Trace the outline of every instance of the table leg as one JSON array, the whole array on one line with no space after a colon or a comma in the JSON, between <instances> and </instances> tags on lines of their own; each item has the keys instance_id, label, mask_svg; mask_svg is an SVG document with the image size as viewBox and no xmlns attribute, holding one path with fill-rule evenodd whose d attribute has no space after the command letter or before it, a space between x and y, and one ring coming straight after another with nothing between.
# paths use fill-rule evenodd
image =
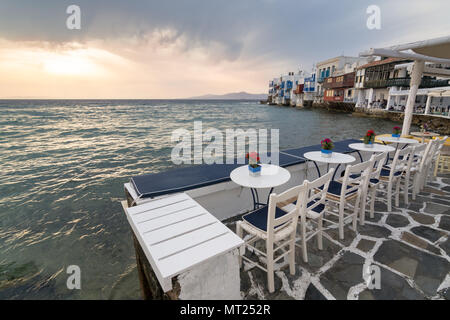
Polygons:
<instances>
[{"instance_id":1,"label":"table leg","mask_svg":"<svg viewBox=\"0 0 450 320\"><path fill-rule=\"evenodd\" d=\"M260 203L258 190L255 188L251 188L252 195L254 203L254 210L258 209L259 206L264 206L268 204ZM271 193L273 191L273 187L270 192ZM268 195L270 196L270 194Z\"/></svg>"},{"instance_id":2,"label":"table leg","mask_svg":"<svg viewBox=\"0 0 450 320\"><path fill-rule=\"evenodd\" d=\"M340 167L340 165L339 163L335 170L333 175L332 180L333 182L335 179L335 177L339 167Z\"/></svg>"},{"instance_id":3,"label":"table leg","mask_svg":"<svg viewBox=\"0 0 450 320\"><path fill-rule=\"evenodd\" d=\"M361 164L363 161L363 159L359 151L356 151L358 154L360 158Z\"/></svg>"},{"instance_id":4,"label":"table leg","mask_svg":"<svg viewBox=\"0 0 450 320\"><path fill-rule=\"evenodd\" d=\"M314 161L312 161L314 164L318 173L318 177L322 177L321 176L320 170L316 162Z\"/></svg>"},{"instance_id":5,"label":"table leg","mask_svg":"<svg viewBox=\"0 0 450 320\"><path fill-rule=\"evenodd\" d=\"M257 206L255 197L253 188L250 188L251 193L252 195L254 207L253 210L256 210L256 206Z\"/></svg>"}]
</instances>

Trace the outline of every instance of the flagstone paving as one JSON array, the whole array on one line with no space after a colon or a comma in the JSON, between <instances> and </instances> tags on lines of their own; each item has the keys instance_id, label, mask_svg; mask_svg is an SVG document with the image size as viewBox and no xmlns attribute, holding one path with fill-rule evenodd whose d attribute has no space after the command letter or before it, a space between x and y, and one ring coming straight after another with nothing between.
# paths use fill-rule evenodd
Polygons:
<instances>
[{"instance_id":1,"label":"flagstone paving","mask_svg":"<svg viewBox=\"0 0 450 320\"><path fill-rule=\"evenodd\" d=\"M271 294L267 291L267 274L246 261L241 269L241 294L244 299L294 299L317 300L329 299L394 300L450 299L450 175L442 175L434 179L414 201L409 196L409 204L405 205L401 196L400 206L394 207L391 213L387 212L386 202L381 195L375 206L374 218L367 217L365 225L358 225L357 232L346 226L344 240L338 240L338 233L335 227L326 226L326 235L323 240L323 250L318 250L315 238L308 242L308 263L303 261L300 248L296 248L296 274L292 276L286 263L282 261L275 267L275 292ZM379 287L364 280L363 271L369 272L368 265L372 272L378 268L380 276ZM247 250L246 256L264 262L264 258ZM231 230L235 230L235 220L227 223ZM259 242L256 247L263 249L266 244Z\"/></svg>"}]
</instances>

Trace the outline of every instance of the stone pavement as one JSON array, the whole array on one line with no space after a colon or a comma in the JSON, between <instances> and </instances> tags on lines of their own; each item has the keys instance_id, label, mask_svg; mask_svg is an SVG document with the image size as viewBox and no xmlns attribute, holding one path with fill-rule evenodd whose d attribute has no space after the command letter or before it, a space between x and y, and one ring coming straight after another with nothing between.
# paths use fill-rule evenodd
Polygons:
<instances>
[{"instance_id":1,"label":"stone pavement","mask_svg":"<svg viewBox=\"0 0 450 320\"><path fill-rule=\"evenodd\" d=\"M367 218L364 226L358 225L356 234L348 225L345 229L345 241L338 240L337 229L328 227L326 232L329 237L323 237L323 251L317 250L316 237L308 242L308 263L303 262L300 248L296 248L296 274L291 276L287 265L281 260L275 269L275 292L271 294L267 291L266 273L246 262L241 270L241 294L244 299L371 299L450 299L450 175L435 177L413 202L410 195L410 204L405 206L401 195L399 208L394 206L391 213L387 212L386 202L381 193L376 204L374 219ZM363 277L363 270L367 270L367 266L378 266L380 273L380 289L369 289ZM247 250L246 255L252 259L259 259L258 255L252 253ZM228 226L235 231L235 221L228 221ZM256 244L264 249L265 243L260 241Z\"/></svg>"}]
</instances>

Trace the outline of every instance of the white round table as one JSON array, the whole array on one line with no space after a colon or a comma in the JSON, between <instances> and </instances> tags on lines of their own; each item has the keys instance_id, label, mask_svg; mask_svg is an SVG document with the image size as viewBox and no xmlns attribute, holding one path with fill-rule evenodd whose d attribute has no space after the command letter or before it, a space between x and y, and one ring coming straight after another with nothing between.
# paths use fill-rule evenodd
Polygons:
<instances>
[{"instance_id":1,"label":"white round table","mask_svg":"<svg viewBox=\"0 0 450 320\"><path fill-rule=\"evenodd\" d=\"M316 162L321 162L329 164L338 164L338 165L333 176L332 180L334 180L337 170L341 164L347 164L356 161L356 158L350 155L345 154L336 152L332 152L332 156L328 158L321 155L321 151L314 151L312 152L308 152L304 154L304 157L309 160L313 161L315 165L318 172L320 178L321 174Z\"/></svg>"},{"instance_id":2,"label":"white round table","mask_svg":"<svg viewBox=\"0 0 450 320\"><path fill-rule=\"evenodd\" d=\"M259 197L257 189L271 188L269 195L271 194L274 188L283 184L289 181L291 175L289 171L281 167L275 165L267 164L262 164L261 175L256 177L250 175L249 170L247 165L239 167L233 170L230 175L231 180L237 184L241 186L250 188L252 194L254 205L254 209L256 209L258 205L266 205L259 202Z\"/></svg>"},{"instance_id":3,"label":"white round table","mask_svg":"<svg viewBox=\"0 0 450 320\"><path fill-rule=\"evenodd\" d=\"M391 136L388 136L384 137L379 137L378 139L384 143L387 142L396 143L396 147L395 150L397 150L400 143L405 144L404 148L409 144L414 144L418 143L418 141L414 139L405 138L399 137L401 138L395 138ZM386 160L386 165L388 164L389 160L391 160L388 156Z\"/></svg>"},{"instance_id":4,"label":"white round table","mask_svg":"<svg viewBox=\"0 0 450 320\"><path fill-rule=\"evenodd\" d=\"M414 139L405 138L399 137L401 138L395 138L391 136L386 136L388 137L379 137L378 140L385 142L395 143L398 145L399 143L406 144L411 144L418 143L418 141Z\"/></svg>"},{"instance_id":5,"label":"white round table","mask_svg":"<svg viewBox=\"0 0 450 320\"><path fill-rule=\"evenodd\" d=\"M431 132L411 132L410 134L413 136L421 138L421 142L423 143L425 142L425 138L431 138L439 136L439 134Z\"/></svg>"},{"instance_id":6,"label":"white round table","mask_svg":"<svg viewBox=\"0 0 450 320\"><path fill-rule=\"evenodd\" d=\"M365 151L375 153L390 152L395 151L395 148L394 148L390 146L379 144L376 143L372 144L372 147L367 147L367 145L363 143L354 143L349 145L350 148L358 151L359 156L362 163L363 161L362 157L359 151Z\"/></svg>"}]
</instances>

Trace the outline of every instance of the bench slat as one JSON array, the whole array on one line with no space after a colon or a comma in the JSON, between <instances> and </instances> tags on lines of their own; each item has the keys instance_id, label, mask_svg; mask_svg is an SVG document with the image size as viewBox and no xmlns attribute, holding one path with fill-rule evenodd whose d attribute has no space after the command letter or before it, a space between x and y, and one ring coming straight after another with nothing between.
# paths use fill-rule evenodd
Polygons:
<instances>
[{"instance_id":1,"label":"bench slat","mask_svg":"<svg viewBox=\"0 0 450 320\"><path fill-rule=\"evenodd\" d=\"M201 217L202 221L200 226L198 227L194 226L193 231L189 232L173 238L165 238L168 239L153 245L151 245L151 249L156 259L160 260L172 254L186 250L188 248L193 247L203 242L207 241L227 232L228 234L228 230L225 230L221 224L216 221L210 220L207 216L205 217Z\"/></svg>"},{"instance_id":2,"label":"bench slat","mask_svg":"<svg viewBox=\"0 0 450 320\"><path fill-rule=\"evenodd\" d=\"M186 221L192 218L202 215L207 214L207 211L200 207L197 206L193 207L188 207L188 208L169 215L154 218L150 216L148 220L144 220L141 222L137 222L137 226L140 231L144 233L161 228Z\"/></svg>"},{"instance_id":3,"label":"bench slat","mask_svg":"<svg viewBox=\"0 0 450 320\"><path fill-rule=\"evenodd\" d=\"M144 204L137 206L128 208L128 212L132 215L140 214L147 211L151 210L155 210L155 209L160 207L162 208L165 206L181 201L186 201L192 198L190 198L190 197L183 193L184 194L177 194L172 196L144 203Z\"/></svg>"},{"instance_id":4,"label":"bench slat","mask_svg":"<svg viewBox=\"0 0 450 320\"><path fill-rule=\"evenodd\" d=\"M236 235L229 233L216 238L192 248L179 253L162 260L159 263L163 275L166 277L176 275L176 268L188 269L208 259L218 255L222 252L228 251L230 247L238 247L242 245L242 243Z\"/></svg>"},{"instance_id":5,"label":"bench slat","mask_svg":"<svg viewBox=\"0 0 450 320\"><path fill-rule=\"evenodd\" d=\"M167 227L143 234L143 237L148 244L152 245L168 239L176 237L186 233L191 232L196 229L200 228L218 221L215 218L208 214L205 214L186 221L182 223L167 226Z\"/></svg>"}]
</instances>

